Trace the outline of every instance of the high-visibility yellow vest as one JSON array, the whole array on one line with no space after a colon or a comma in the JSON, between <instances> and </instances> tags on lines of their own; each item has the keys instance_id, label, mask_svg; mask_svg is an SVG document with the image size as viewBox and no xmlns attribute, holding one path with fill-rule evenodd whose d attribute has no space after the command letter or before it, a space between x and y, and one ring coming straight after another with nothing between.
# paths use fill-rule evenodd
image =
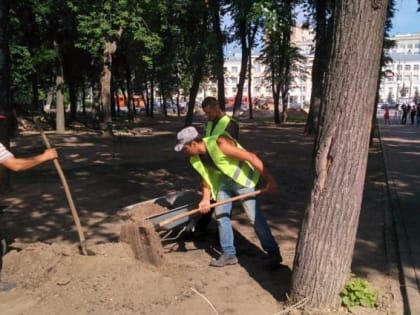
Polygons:
<instances>
[{"instance_id":1,"label":"high-visibility yellow vest","mask_svg":"<svg viewBox=\"0 0 420 315\"><path fill-rule=\"evenodd\" d=\"M226 129L230 122L233 118L227 115L223 115L218 121L213 129L214 122L212 121L208 121L206 125L205 136L206 137L214 136L224 134L226 131Z\"/></svg>"},{"instance_id":2,"label":"high-visibility yellow vest","mask_svg":"<svg viewBox=\"0 0 420 315\"><path fill-rule=\"evenodd\" d=\"M206 167L202 162L198 154L190 157L190 162L194 169L199 173L210 188L213 199L215 199L220 188L220 184L224 175L229 177L242 186L251 188L256 186L260 177L260 173L252 167L252 165L246 161L240 161L227 156L220 150L217 144L217 140L219 136L203 137L203 141L212 160L218 169ZM235 140L230 138L235 141L238 147L243 148Z\"/></svg>"}]
</instances>

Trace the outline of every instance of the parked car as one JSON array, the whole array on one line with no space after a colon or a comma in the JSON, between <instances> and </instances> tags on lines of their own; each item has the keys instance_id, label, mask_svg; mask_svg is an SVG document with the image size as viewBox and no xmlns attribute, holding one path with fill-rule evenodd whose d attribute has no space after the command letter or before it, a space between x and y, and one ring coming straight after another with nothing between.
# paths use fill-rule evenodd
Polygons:
<instances>
[{"instance_id":1,"label":"parked car","mask_svg":"<svg viewBox=\"0 0 420 315\"><path fill-rule=\"evenodd\" d=\"M385 108L387 105L389 109L395 109L396 105L395 103L389 103L386 102L382 103L378 103L377 108L380 109L385 109Z\"/></svg>"}]
</instances>

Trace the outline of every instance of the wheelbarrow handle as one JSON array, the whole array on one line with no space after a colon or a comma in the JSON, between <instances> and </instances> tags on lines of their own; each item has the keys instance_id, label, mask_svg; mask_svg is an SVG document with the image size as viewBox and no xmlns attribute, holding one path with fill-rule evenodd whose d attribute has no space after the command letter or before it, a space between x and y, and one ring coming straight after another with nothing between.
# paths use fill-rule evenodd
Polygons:
<instances>
[{"instance_id":1,"label":"wheelbarrow handle","mask_svg":"<svg viewBox=\"0 0 420 315\"><path fill-rule=\"evenodd\" d=\"M243 199L255 196L263 192L265 190L262 189L243 194L227 199L217 202L213 203L209 205L209 208L213 208L218 206L221 205ZM196 214L196 213L200 212L200 208L195 208L197 209L190 210L179 214L167 219L160 222L158 226L162 227L182 218L192 215Z\"/></svg>"}]
</instances>

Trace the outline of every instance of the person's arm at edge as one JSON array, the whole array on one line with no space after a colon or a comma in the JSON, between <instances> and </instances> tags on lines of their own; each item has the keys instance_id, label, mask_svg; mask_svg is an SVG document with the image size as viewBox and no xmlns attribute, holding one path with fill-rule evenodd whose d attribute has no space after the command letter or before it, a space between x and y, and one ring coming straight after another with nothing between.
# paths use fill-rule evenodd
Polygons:
<instances>
[{"instance_id":1,"label":"person's arm at edge","mask_svg":"<svg viewBox=\"0 0 420 315\"><path fill-rule=\"evenodd\" d=\"M5 167L13 171L18 172L27 170L45 162L54 159L58 157L56 149L52 148L53 149L47 149L41 154L37 155L33 157L23 158L17 158L13 156L2 162L1 164Z\"/></svg>"}]
</instances>

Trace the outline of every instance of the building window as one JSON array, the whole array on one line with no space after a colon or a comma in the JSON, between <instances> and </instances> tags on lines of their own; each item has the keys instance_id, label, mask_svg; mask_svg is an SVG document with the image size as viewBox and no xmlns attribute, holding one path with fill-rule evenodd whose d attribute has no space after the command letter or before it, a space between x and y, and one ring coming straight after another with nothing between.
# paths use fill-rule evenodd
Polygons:
<instances>
[{"instance_id":1,"label":"building window","mask_svg":"<svg viewBox=\"0 0 420 315\"><path fill-rule=\"evenodd\" d=\"M418 82L419 80L419 76L417 75L413 75L413 80L414 82Z\"/></svg>"},{"instance_id":2,"label":"building window","mask_svg":"<svg viewBox=\"0 0 420 315\"><path fill-rule=\"evenodd\" d=\"M236 77L232 77L231 80L231 84L237 84L238 82L238 78Z\"/></svg>"},{"instance_id":3,"label":"building window","mask_svg":"<svg viewBox=\"0 0 420 315\"><path fill-rule=\"evenodd\" d=\"M404 77L404 81L409 81L410 79L410 75L405 75Z\"/></svg>"},{"instance_id":4,"label":"building window","mask_svg":"<svg viewBox=\"0 0 420 315\"><path fill-rule=\"evenodd\" d=\"M411 66L409 65L405 65L404 69L407 70L411 70Z\"/></svg>"},{"instance_id":5,"label":"building window","mask_svg":"<svg viewBox=\"0 0 420 315\"><path fill-rule=\"evenodd\" d=\"M419 70L419 65L417 64L415 65L413 65L413 70Z\"/></svg>"},{"instance_id":6,"label":"building window","mask_svg":"<svg viewBox=\"0 0 420 315\"><path fill-rule=\"evenodd\" d=\"M397 76L397 81L401 81L402 79L402 77L399 73Z\"/></svg>"},{"instance_id":7,"label":"building window","mask_svg":"<svg viewBox=\"0 0 420 315\"><path fill-rule=\"evenodd\" d=\"M397 65L397 70L402 70L402 65L398 64L400 65Z\"/></svg>"},{"instance_id":8,"label":"building window","mask_svg":"<svg viewBox=\"0 0 420 315\"><path fill-rule=\"evenodd\" d=\"M412 44L408 44L407 47L408 48L410 49L414 47L413 46Z\"/></svg>"},{"instance_id":9,"label":"building window","mask_svg":"<svg viewBox=\"0 0 420 315\"><path fill-rule=\"evenodd\" d=\"M231 72L234 73L238 73L238 67L237 66L233 66L231 69Z\"/></svg>"}]
</instances>

